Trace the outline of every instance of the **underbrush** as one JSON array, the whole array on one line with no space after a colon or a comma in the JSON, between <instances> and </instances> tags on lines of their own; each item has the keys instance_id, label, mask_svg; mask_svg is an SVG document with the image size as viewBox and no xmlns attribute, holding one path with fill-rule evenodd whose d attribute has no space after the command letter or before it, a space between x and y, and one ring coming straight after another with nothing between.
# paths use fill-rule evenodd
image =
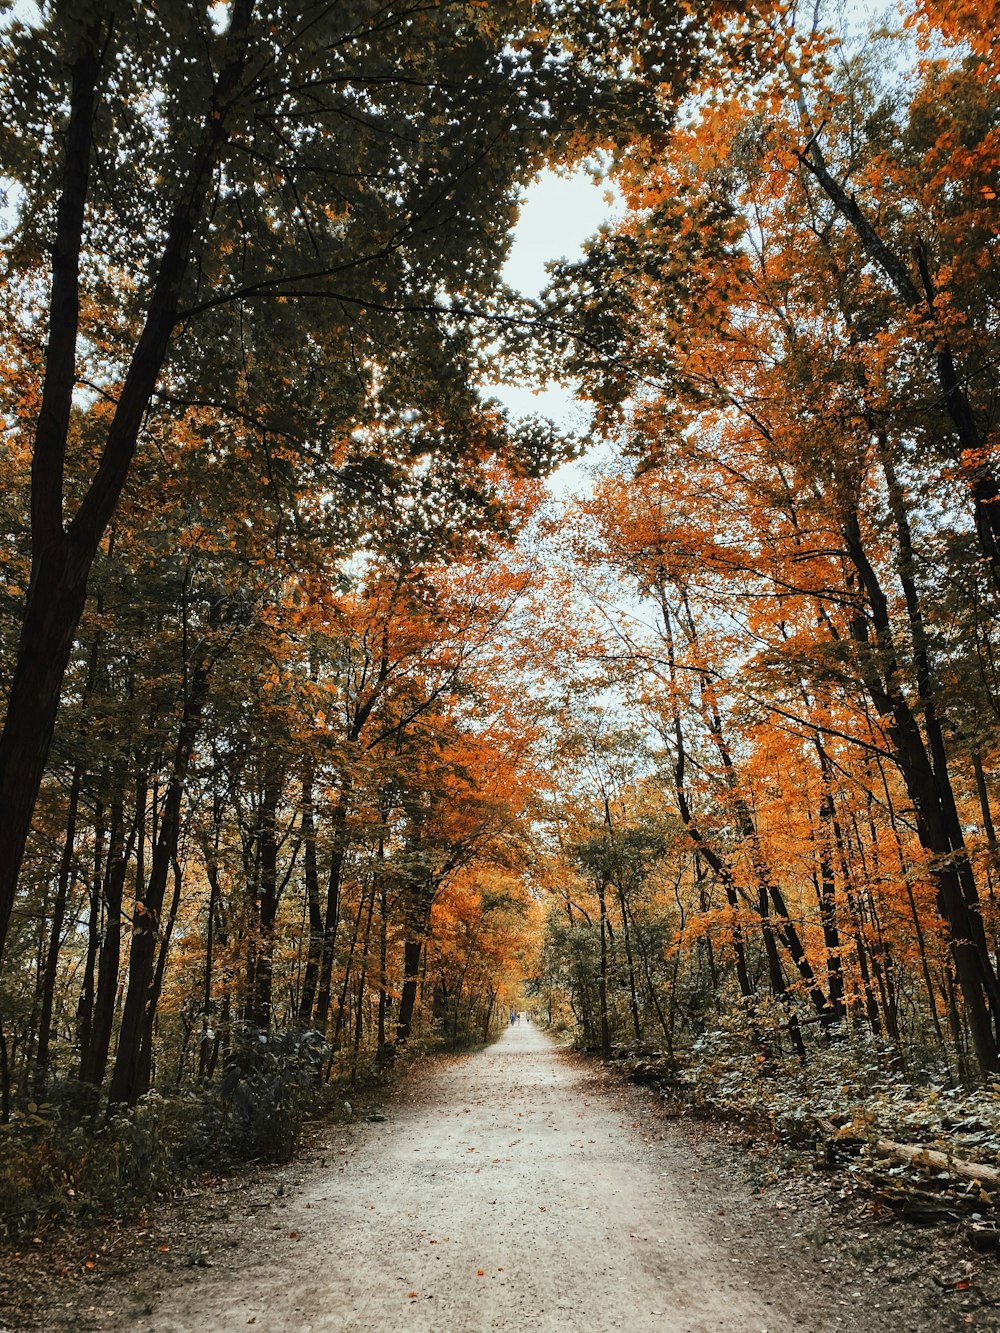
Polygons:
<instances>
[{"instance_id":1,"label":"underbrush","mask_svg":"<svg viewBox=\"0 0 1000 1333\"><path fill-rule=\"evenodd\" d=\"M764 1117L785 1138L797 1143L814 1139L825 1123L854 1130L862 1138L900 1139L920 1143L993 1164L1000 1164L1000 1086L994 1084L973 1089L957 1086L946 1069L935 1072L924 1069L914 1076L901 1069L894 1048L877 1040L842 1037L812 1051L806 1065L797 1060L768 1061L758 1055L737 1057L722 1044L706 1040L692 1051L684 1068L678 1070L677 1087L685 1091L692 1104L717 1114Z\"/></svg>"},{"instance_id":2,"label":"underbrush","mask_svg":"<svg viewBox=\"0 0 1000 1333\"><path fill-rule=\"evenodd\" d=\"M834 1170L838 1198L864 1198L873 1216L893 1214L914 1224L950 1227L978 1252L1000 1252L1000 1190L996 1187L1000 1159L1000 1082L974 1088L958 1086L948 1070L927 1059L919 1072L902 1069L896 1049L874 1039L835 1034L811 1049L807 1062L768 1055L731 1033L717 1031L671 1056L634 1053L625 1065L633 1081L656 1088L675 1112L738 1124L751 1148L757 1143L772 1164L775 1141L784 1145L783 1169Z\"/></svg>"},{"instance_id":3,"label":"underbrush","mask_svg":"<svg viewBox=\"0 0 1000 1333\"><path fill-rule=\"evenodd\" d=\"M434 1051L455 1047L435 1031L412 1039L399 1054L389 1045L380 1052L333 1049L317 1031L265 1033L246 1030L234 1046L215 1082L174 1094L151 1091L134 1106L95 1116L84 1113L88 1090L69 1079L52 1084L47 1101L13 1112L9 1123L0 1125L0 1237L15 1240L31 1235L47 1222L121 1216L159 1197L167 1196L200 1174L228 1171L248 1162L288 1162L301 1146L308 1123L352 1114L350 1097L357 1103L385 1085L392 1069Z\"/></svg>"},{"instance_id":4,"label":"underbrush","mask_svg":"<svg viewBox=\"0 0 1000 1333\"><path fill-rule=\"evenodd\" d=\"M47 1103L29 1105L0 1127L0 1234L13 1240L32 1233L47 1220L86 1219L125 1212L173 1191L196 1175L255 1161L280 1162L289 1160L300 1146L307 1121L343 1108L347 1077L320 1034L313 1032L271 1034L247 1032L228 1058L220 1077L210 1085L170 1095L150 1091L134 1108L121 1108L98 1117L81 1114L81 1086L68 1080L52 1085ZM383 1074L370 1062L352 1070L351 1086L379 1081Z\"/></svg>"},{"instance_id":5,"label":"underbrush","mask_svg":"<svg viewBox=\"0 0 1000 1333\"><path fill-rule=\"evenodd\" d=\"M689 1113L769 1129L788 1142L805 1145L822 1139L831 1125L847 1140L875 1143L878 1138L915 1143L990 1165L1000 1166L1000 1082L974 1088L959 1086L947 1066L928 1054L919 1065L904 1070L893 1047L874 1038L835 1033L811 1046L807 1061L770 1054L755 1046L744 1031L719 1029L705 1035L672 1056L620 1052L634 1080L658 1088L668 1100Z\"/></svg>"}]
</instances>

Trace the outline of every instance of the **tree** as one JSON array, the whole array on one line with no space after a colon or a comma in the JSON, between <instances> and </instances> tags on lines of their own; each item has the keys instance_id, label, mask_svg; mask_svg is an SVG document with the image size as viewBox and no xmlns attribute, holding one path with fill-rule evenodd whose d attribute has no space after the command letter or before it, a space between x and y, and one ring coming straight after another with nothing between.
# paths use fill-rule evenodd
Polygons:
<instances>
[{"instance_id":1,"label":"tree","mask_svg":"<svg viewBox=\"0 0 1000 1333\"><path fill-rule=\"evenodd\" d=\"M12 21L6 33L2 87L20 134L6 136L3 172L19 187L18 225L8 264L28 268L49 288L31 471L30 567L0 749L0 948L6 935L21 861L54 727L60 691L87 596L89 576L150 425L181 404L210 403L254 428L257 466L274 431L337 471L355 431L366 431L373 402L383 423L395 419L406 465L432 451L476 459L509 440L480 429L468 312L494 288L519 181L581 134L578 147L620 123L637 78L622 78L619 53L640 22L630 8L595 29L593 5L552 3L542 14L522 3L327 7L324 3L262 7L237 0L224 12L178 6L155 16L124 1L107 7L43 8L36 22ZM669 16L646 44L651 64L676 52L678 76L689 67L692 41ZM393 477L376 451L355 480L384 494ZM75 448L81 416L94 427L90 449ZM97 397L97 413L80 403L80 384Z\"/></svg>"},{"instance_id":2,"label":"tree","mask_svg":"<svg viewBox=\"0 0 1000 1333\"><path fill-rule=\"evenodd\" d=\"M983 908L959 807L970 698L993 711L989 667L962 671L965 693L948 683L964 653L944 626L949 616L973 626L979 652L992 653L994 529L992 456L994 287L969 276L984 272L983 173L994 149L975 61L928 62L907 101L882 86L871 52L844 58L838 69L829 33L803 33L779 14L753 84L736 89L733 66L713 70L702 104L672 134L668 151L637 149L624 173L634 212L559 289L589 335L575 365L603 404L609 429L622 418L636 465L631 479L605 491L601 556L627 571L645 597L660 598L662 631L674 630L659 651L624 645L641 656L646 677L661 675L672 724L677 801L689 808L681 700L695 700L703 733L716 749L747 848L760 847L758 805L740 792L736 743L716 706L731 671L753 672L758 707L773 710L774 724L811 743L821 783L814 798L814 833L832 1016L839 1010L841 939L832 887L844 831L829 788L832 754L842 738L891 759L916 815L917 861L931 866L978 1064L990 1071L996 1064L997 981ZM805 987L816 973L807 943L788 931L776 884L755 851L762 875L761 922L784 937ZM692 646L711 635L720 654L684 662L675 653L678 625ZM953 137L936 117L944 84L963 110ZM846 918L857 889L844 874ZM714 873L733 876L716 848ZM691 810L688 828L708 846ZM948 531L959 512L966 516L957 536Z\"/></svg>"}]
</instances>

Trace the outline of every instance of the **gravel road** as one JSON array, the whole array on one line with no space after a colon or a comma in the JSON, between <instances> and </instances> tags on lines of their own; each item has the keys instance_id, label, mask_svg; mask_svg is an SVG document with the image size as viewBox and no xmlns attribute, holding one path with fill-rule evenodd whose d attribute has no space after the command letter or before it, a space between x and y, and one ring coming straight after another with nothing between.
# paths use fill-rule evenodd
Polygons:
<instances>
[{"instance_id":1,"label":"gravel road","mask_svg":"<svg viewBox=\"0 0 1000 1333\"><path fill-rule=\"evenodd\" d=\"M407 1085L407 1095L384 1120L356 1125L279 1205L252 1215L242 1241L207 1269L187 1271L119 1327L165 1333L222 1333L254 1326L269 1333L423 1333L472 1333L479 1330L628 1330L679 1333L779 1333L803 1326L772 1291L775 1275L726 1243L734 1225L699 1186L701 1166L685 1144L632 1117L636 1112L533 1025L520 1024L483 1052L436 1064Z\"/></svg>"}]
</instances>

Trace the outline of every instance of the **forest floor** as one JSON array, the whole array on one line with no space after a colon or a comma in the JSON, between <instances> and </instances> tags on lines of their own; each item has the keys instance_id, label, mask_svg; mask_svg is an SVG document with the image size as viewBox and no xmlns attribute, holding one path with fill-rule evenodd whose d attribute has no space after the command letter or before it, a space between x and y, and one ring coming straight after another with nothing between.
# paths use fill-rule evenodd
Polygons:
<instances>
[{"instance_id":1,"label":"forest floor","mask_svg":"<svg viewBox=\"0 0 1000 1333\"><path fill-rule=\"evenodd\" d=\"M388 1104L353 1123L322 1126L308 1151L290 1167L256 1169L209 1184L132 1222L88 1237L70 1231L22 1252L0 1280L0 1330L227 1333L253 1326L265 1333L476 1333L480 1330L696 1333L872 1333L1000 1327L1000 1263L968 1252L950 1233L917 1229L874 1213L844 1177L806 1173L702 1123L670 1117L656 1094L624 1084L604 1068L559 1050L547 1034L528 1024L511 1027L495 1045L474 1054L428 1059L400 1080Z\"/></svg>"}]
</instances>

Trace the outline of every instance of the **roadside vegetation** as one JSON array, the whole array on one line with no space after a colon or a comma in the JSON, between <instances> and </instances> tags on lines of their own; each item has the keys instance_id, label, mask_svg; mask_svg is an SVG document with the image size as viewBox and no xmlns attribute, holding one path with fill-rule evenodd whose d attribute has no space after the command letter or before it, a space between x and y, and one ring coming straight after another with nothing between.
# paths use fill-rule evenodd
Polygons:
<instances>
[{"instance_id":1,"label":"roadside vegetation","mask_svg":"<svg viewBox=\"0 0 1000 1333\"><path fill-rule=\"evenodd\" d=\"M1000 534L998 197L1000 76L991 9L972 0L915 0L879 29L840 31L836 14L784 4L523 3L179 8L170 20L118 1L72 15L48 4L4 23L0 91L20 130L3 138L0 685L0 1208L11 1236L51 1218L125 1209L209 1166L289 1157L303 1124L418 1049L487 1042L528 994L539 1015L701 1113L759 1121L831 1158L870 1156L925 1193L929 1149L950 1155L968 1212L989 1210L1000 1157L1000 847L998 843ZM542 169L602 171L624 198L624 213L528 303L500 280L523 188ZM594 408L589 437L605 446L576 499L553 499L544 478L586 445L539 419L513 420L481 387L501 375L571 382Z\"/></svg>"}]
</instances>

